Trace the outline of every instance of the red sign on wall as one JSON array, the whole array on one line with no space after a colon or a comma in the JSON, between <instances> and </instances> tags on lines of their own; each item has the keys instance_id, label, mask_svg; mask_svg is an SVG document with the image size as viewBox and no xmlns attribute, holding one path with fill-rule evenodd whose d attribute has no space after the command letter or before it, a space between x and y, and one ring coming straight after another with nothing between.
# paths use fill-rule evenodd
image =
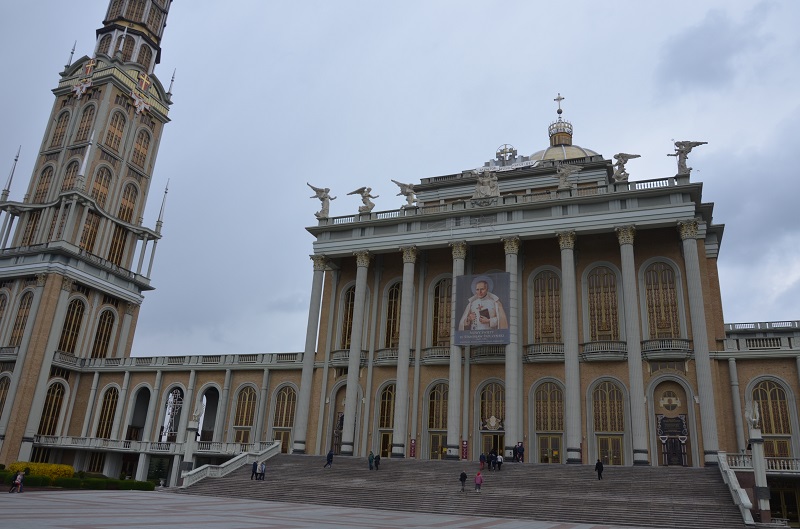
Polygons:
<instances>
[{"instance_id":1,"label":"red sign on wall","mask_svg":"<svg viewBox=\"0 0 800 529\"><path fill-rule=\"evenodd\" d=\"M462 441L461 452L461 459L465 460L468 459L468 442L469 441L466 440Z\"/></svg>"}]
</instances>

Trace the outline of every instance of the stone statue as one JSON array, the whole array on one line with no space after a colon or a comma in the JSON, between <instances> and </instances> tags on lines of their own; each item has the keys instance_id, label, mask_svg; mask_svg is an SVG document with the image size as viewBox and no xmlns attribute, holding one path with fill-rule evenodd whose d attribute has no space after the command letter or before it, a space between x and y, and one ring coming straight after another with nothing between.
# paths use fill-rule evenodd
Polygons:
<instances>
[{"instance_id":1,"label":"stone statue","mask_svg":"<svg viewBox=\"0 0 800 529\"><path fill-rule=\"evenodd\" d=\"M359 206L358 210L359 214L370 213L375 206L375 204L369 199L379 198L379 195L373 196L371 194L371 187L362 187L351 192L347 195L354 195L356 194L361 195L363 205Z\"/></svg>"},{"instance_id":2,"label":"stone statue","mask_svg":"<svg viewBox=\"0 0 800 529\"><path fill-rule=\"evenodd\" d=\"M707 142L677 141L675 144L675 153L671 154L667 154L667 156L673 156L677 157L678 169L678 175L689 175L692 168L687 166L687 157L694 147L707 144Z\"/></svg>"},{"instance_id":3,"label":"stone statue","mask_svg":"<svg viewBox=\"0 0 800 529\"><path fill-rule=\"evenodd\" d=\"M318 188L307 183L307 184L316 194L309 198L318 198L321 202L321 208L319 212L315 213L316 218L321 219L329 218L329 211L330 201L335 199L338 197L329 197L330 188Z\"/></svg>"},{"instance_id":4,"label":"stone statue","mask_svg":"<svg viewBox=\"0 0 800 529\"><path fill-rule=\"evenodd\" d=\"M612 157L617 161L612 165L615 169L612 177L615 182L628 182L629 175L625 169L625 164L630 160L641 156L637 154L618 153Z\"/></svg>"},{"instance_id":5,"label":"stone statue","mask_svg":"<svg viewBox=\"0 0 800 529\"><path fill-rule=\"evenodd\" d=\"M557 174L559 178L559 183L558 190L570 189L570 185L568 181L568 177L572 174L580 172L584 167L570 164L561 164L557 170Z\"/></svg>"},{"instance_id":6,"label":"stone statue","mask_svg":"<svg viewBox=\"0 0 800 529\"><path fill-rule=\"evenodd\" d=\"M414 207L414 202L416 202L415 192L413 184L405 184L392 179L392 182L399 186L400 191L396 196L406 196L407 204L403 206L403 209L408 208Z\"/></svg>"},{"instance_id":7,"label":"stone statue","mask_svg":"<svg viewBox=\"0 0 800 529\"><path fill-rule=\"evenodd\" d=\"M480 199L495 198L500 196L496 172L492 171L485 171L477 174L477 181L475 190L472 197L474 199Z\"/></svg>"},{"instance_id":8,"label":"stone statue","mask_svg":"<svg viewBox=\"0 0 800 529\"><path fill-rule=\"evenodd\" d=\"M751 401L746 404L745 417L749 427L756 430L759 426L760 415L759 406L758 402Z\"/></svg>"}]
</instances>

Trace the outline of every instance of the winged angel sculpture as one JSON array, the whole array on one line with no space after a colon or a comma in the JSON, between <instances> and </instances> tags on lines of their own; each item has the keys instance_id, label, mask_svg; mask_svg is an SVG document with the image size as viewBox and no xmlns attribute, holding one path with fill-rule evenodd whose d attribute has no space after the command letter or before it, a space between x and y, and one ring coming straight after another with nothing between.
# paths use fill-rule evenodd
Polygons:
<instances>
[{"instance_id":1,"label":"winged angel sculpture","mask_svg":"<svg viewBox=\"0 0 800 529\"><path fill-rule=\"evenodd\" d=\"M396 196L405 196L408 203L402 207L404 208L409 208L414 207L414 202L416 202L415 191L413 184L407 184L391 179L392 182L399 186L400 191Z\"/></svg>"},{"instance_id":2,"label":"winged angel sculpture","mask_svg":"<svg viewBox=\"0 0 800 529\"><path fill-rule=\"evenodd\" d=\"M308 183L306 184L316 193L309 198L318 198L321 202L321 207L320 211L315 213L316 218L321 219L328 218L329 214L330 201L335 199L338 197L329 197L330 188L318 188Z\"/></svg>"},{"instance_id":3,"label":"winged angel sculpture","mask_svg":"<svg viewBox=\"0 0 800 529\"><path fill-rule=\"evenodd\" d=\"M570 185L568 181L568 177L573 174L580 171L584 168L576 165L568 164L563 164L558 167L557 172L559 179L559 184L558 189L569 189Z\"/></svg>"},{"instance_id":4,"label":"winged angel sculpture","mask_svg":"<svg viewBox=\"0 0 800 529\"><path fill-rule=\"evenodd\" d=\"M358 210L359 214L370 213L375 206L375 205L370 199L378 198L378 195L374 196L371 195L371 187L367 187L365 186L348 193L348 195L355 195L357 194L361 196L363 205L359 206Z\"/></svg>"},{"instance_id":5,"label":"winged angel sculpture","mask_svg":"<svg viewBox=\"0 0 800 529\"><path fill-rule=\"evenodd\" d=\"M641 157L640 155L636 154L618 153L612 157L617 161L612 165L615 169L612 176L615 182L628 182L629 175L625 169L625 165L629 160Z\"/></svg>"},{"instance_id":6,"label":"winged angel sculpture","mask_svg":"<svg viewBox=\"0 0 800 529\"><path fill-rule=\"evenodd\" d=\"M675 147L675 153L671 154L667 154L667 156L673 156L677 157L678 169L678 175L687 175L691 173L692 168L687 166L687 161L688 155L692 150L695 147L707 144L707 142L681 141L677 141L674 143Z\"/></svg>"}]
</instances>

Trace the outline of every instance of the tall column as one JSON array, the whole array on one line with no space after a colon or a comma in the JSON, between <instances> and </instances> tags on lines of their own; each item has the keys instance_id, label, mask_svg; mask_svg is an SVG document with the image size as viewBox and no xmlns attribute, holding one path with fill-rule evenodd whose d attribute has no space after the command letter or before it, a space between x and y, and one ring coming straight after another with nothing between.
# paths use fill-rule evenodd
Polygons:
<instances>
[{"instance_id":1,"label":"tall column","mask_svg":"<svg viewBox=\"0 0 800 529\"><path fill-rule=\"evenodd\" d=\"M728 360L731 385L732 407L737 440L737 447L740 453L744 452L746 445L743 426L742 415L737 367L735 358L729 358Z\"/></svg>"},{"instance_id":2,"label":"tall column","mask_svg":"<svg viewBox=\"0 0 800 529\"><path fill-rule=\"evenodd\" d=\"M700 401L701 423L704 451L705 466L717 466L718 441L714 397L709 350L702 289L702 284L697 246L698 224L697 220L693 220L678 222L678 229L682 240L689 298L690 318L692 329L693 343Z\"/></svg>"},{"instance_id":3,"label":"tall column","mask_svg":"<svg viewBox=\"0 0 800 529\"><path fill-rule=\"evenodd\" d=\"M518 374L521 366L521 357L518 333L518 267L519 237L511 237L502 239L504 246L506 266L506 270L510 275L509 305L506 311L509 318L509 327L510 341L506 347L505 370L505 388L506 404L504 425L505 429L505 457L511 460L514 446L522 440L522 426L519 421L522 407L522 390L520 386Z\"/></svg>"},{"instance_id":4,"label":"tall column","mask_svg":"<svg viewBox=\"0 0 800 529\"><path fill-rule=\"evenodd\" d=\"M318 333L319 319L320 314L324 273L327 263L326 257L322 255L315 255L311 256L313 263L313 273L312 288L309 308L299 395L296 410L297 410L294 425L293 453L300 454L306 453L306 440L313 379L313 374Z\"/></svg>"},{"instance_id":5,"label":"tall column","mask_svg":"<svg viewBox=\"0 0 800 529\"><path fill-rule=\"evenodd\" d=\"M132 319L133 313L137 305L127 302L129 303L125 303L125 313L122 320L122 326L120 334L120 337L115 355L116 358L123 358L126 352L128 339L132 323Z\"/></svg>"},{"instance_id":6,"label":"tall column","mask_svg":"<svg viewBox=\"0 0 800 529\"><path fill-rule=\"evenodd\" d=\"M260 450L260 442L266 440L264 434L264 428L265 416L267 412L267 400L268 396L270 369L266 367L263 371L262 378L259 404L257 414L256 425L253 436L254 451Z\"/></svg>"},{"instance_id":7,"label":"tall column","mask_svg":"<svg viewBox=\"0 0 800 529\"><path fill-rule=\"evenodd\" d=\"M38 380L31 402L31 406L18 458L19 461L29 461L33 446L34 435L36 435L42 414L47 392L49 376L54 353L56 350L61 331L62 324L66 315L69 297L72 290L73 280L63 277L59 296L53 318L55 324L51 326L43 360L40 368ZM32 313L28 319L35 319L38 314Z\"/></svg>"},{"instance_id":8,"label":"tall column","mask_svg":"<svg viewBox=\"0 0 800 529\"><path fill-rule=\"evenodd\" d=\"M567 464L582 464L581 441L582 441L580 383L578 324L577 313L577 290L575 273L574 250L576 239L575 231L557 232L561 253L562 285L562 331L564 343L565 365L565 382L566 390L565 399Z\"/></svg>"},{"instance_id":9,"label":"tall column","mask_svg":"<svg viewBox=\"0 0 800 529\"><path fill-rule=\"evenodd\" d=\"M231 369L226 369L222 394L219 400L213 435L213 441L218 442L227 442L227 436L223 437L225 422L227 418L229 410L229 400L231 377Z\"/></svg>"},{"instance_id":10,"label":"tall column","mask_svg":"<svg viewBox=\"0 0 800 529\"><path fill-rule=\"evenodd\" d=\"M370 257L369 251L360 251L355 253L357 263L357 267L352 326L350 340L348 371L346 386L345 407L341 449L341 455L354 455L355 420L359 402L357 402L362 343L367 276Z\"/></svg>"},{"instance_id":11,"label":"tall column","mask_svg":"<svg viewBox=\"0 0 800 529\"><path fill-rule=\"evenodd\" d=\"M627 342L630 394L631 423L634 461L633 465L649 465L646 424L645 401L643 382L641 346L641 335L637 286L637 277L635 265L633 245L635 232L635 226L629 225L616 228L621 255L626 342Z\"/></svg>"},{"instance_id":12,"label":"tall column","mask_svg":"<svg viewBox=\"0 0 800 529\"><path fill-rule=\"evenodd\" d=\"M412 327L415 264L417 255L417 248L415 246L401 248L403 259L403 274L400 313L397 368L392 453L392 458L405 458L405 445L408 434L408 405L409 401L408 386L408 380Z\"/></svg>"},{"instance_id":13,"label":"tall column","mask_svg":"<svg viewBox=\"0 0 800 529\"><path fill-rule=\"evenodd\" d=\"M154 440L152 429L153 429L153 423L157 420L156 416L159 410L158 405L159 405L162 380L162 370L157 370L153 388L153 390L149 402L147 415L142 435L142 442L150 442Z\"/></svg>"},{"instance_id":14,"label":"tall column","mask_svg":"<svg viewBox=\"0 0 800 529\"><path fill-rule=\"evenodd\" d=\"M116 408L114 414L114 418L111 431L111 439L118 439L122 438L120 430L121 422L123 419L123 411L127 401L127 396L130 379L130 371L126 370L124 374L123 382L121 390L118 396Z\"/></svg>"},{"instance_id":15,"label":"tall column","mask_svg":"<svg viewBox=\"0 0 800 529\"><path fill-rule=\"evenodd\" d=\"M447 430L447 452L446 459L460 460L461 429L459 418L461 417L462 347L454 344L458 316L456 302L456 282L458 277L464 274L465 259L467 250L467 245L465 241L451 242L453 263L451 307L451 326L450 333L451 339L449 363L448 411Z\"/></svg>"},{"instance_id":16,"label":"tall column","mask_svg":"<svg viewBox=\"0 0 800 529\"><path fill-rule=\"evenodd\" d=\"M88 433L92 414L92 410L96 407L95 399L100 375L99 371L95 371L92 384L87 402L88 403L81 431L81 437L88 437Z\"/></svg>"}]
</instances>

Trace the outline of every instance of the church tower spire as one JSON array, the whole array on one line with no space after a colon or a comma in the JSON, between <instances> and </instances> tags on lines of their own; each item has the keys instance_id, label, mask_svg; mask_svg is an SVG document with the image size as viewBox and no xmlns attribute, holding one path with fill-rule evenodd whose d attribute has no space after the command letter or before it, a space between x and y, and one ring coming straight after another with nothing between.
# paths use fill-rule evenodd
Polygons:
<instances>
[{"instance_id":1,"label":"church tower spire","mask_svg":"<svg viewBox=\"0 0 800 529\"><path fill-rule=\"evenodd\" d=\"M48 461L48 447L35 444L36 435L48 435L48 422L42 418L55 372L66 387L71 383L69 368L97 358L129 357L144 291L152 290L149 277L162 223L152 229L142 225L160 141L172 100L153 70L161 57L161 43L171 0L111 0L91 52L73 62L72 55L53 91L55 99L25 196L16 200L3 191L0 201L0 305L16 318L13 325L0 326L0 348L13 358L14 367L7 398L0 413L0 460ZM144 254L149 254L150 267L143 273Z\"/></svg>"}]
</instances>

